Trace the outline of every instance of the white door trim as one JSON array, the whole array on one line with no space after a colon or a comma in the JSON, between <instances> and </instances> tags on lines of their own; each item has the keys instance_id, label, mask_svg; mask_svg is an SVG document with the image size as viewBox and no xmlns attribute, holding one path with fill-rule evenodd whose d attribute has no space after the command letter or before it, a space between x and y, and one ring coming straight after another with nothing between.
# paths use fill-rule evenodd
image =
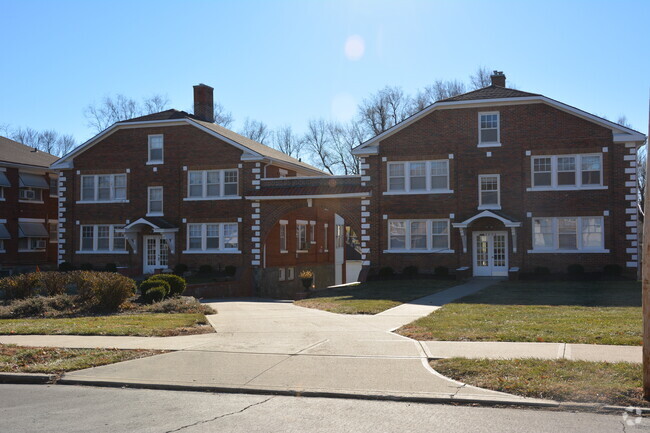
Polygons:
<instances>
[{"instance_id":1,"label":"white door trim","mask_svg":"<svg viewBox=\"0 0 650 433\"><path fill-rule=\"evenodd\" d=\"M160 235L145 235L143 238L143 274L147 274L154 273L156 269L166 269L169 263L165 263L163 265L162 254L162 249L166 247L164 238ZM153 260L154 264L149 264L149 256L148 241L150 240L154 240L154 252L155 256ZM169 252L166 250L167 258L167 262L168 262L168 256Z\"/></svg>"},{"instance_id":2,"label":"white door trim","mask_svg":"<svg viewBox=\"0 0 650 433\"><path fill-rule=\"evenodd\" d=\"M508 276L508 262L509 258L508 249L508 231L476 231L472 233L472 238L473 276ZM488 266L478 266L478 262L477 239L479 235L487 235L487 252ZM500 235L504 236L503 254L505 255L505 266L495 266L495 237Z\"/></svg>"}]
</instances>

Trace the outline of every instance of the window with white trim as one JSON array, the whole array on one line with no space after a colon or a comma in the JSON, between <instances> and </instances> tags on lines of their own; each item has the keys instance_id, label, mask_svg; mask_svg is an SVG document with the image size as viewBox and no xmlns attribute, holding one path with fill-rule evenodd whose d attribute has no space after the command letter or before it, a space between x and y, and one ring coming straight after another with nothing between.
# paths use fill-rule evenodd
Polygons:
<instances>
[{"instance_id":1,"label":"window with white trim","mask_svg":"<svg viewBox=\"0 0 650 433\"><path fill-rule=\"evenodd\" d=\"M499 112L487 112L485 113L479 113L479 145L498 145L500 142L500 117Z\"/></svg>"},{"instance_id":2,"label":"window with white trim","mask_svg":"<svg viewBox=\"0 0 650 433\"><path fill-rule=\"evenodd\" d=\"M42 238L36 238L31 237L27 238L19 238L18 247L19 252L22 251L45 251L46 247L46 239Z\"/></svg>"},{"instance_id":3,"label":"window with white trim","mask_svg":"<svg viewBox=\"0 0 650 433\"><path fill-rule=\"evenodd\" d=\"M307 239L307 222L298 221L296 225L296 229L297 251L304 252L308 250Z\"/></svg>"},{"instance_id":4,"label":"window with white trim","mask_svg":"<svg viewBox=\"0 0 650 433\"><path fill-rule=\"evenodd\" d=\"M533 156L531 159L532 185L532 189L587 189L602 186L603 179L602 166L602 154L579 154L577 155L565 155Z\"/></svg>"},{"instance_id":5,"label":"window with white trim","mask_svg":"<svg viewBox=\"0 0 650 433\"><path fill-rule=\"evenodd\" d=\"M238 252L238 223L187 223L187 251L214 252Z\"/></svg>"},{"instance_id":6,"label":"window with white trim","mask_svg":"<svg viewBox=\"0 0 650 433\"><path fill-rule=\"evenodd\" d=\"M81 202L88 202L124 201L126 198L126 174L110 174L106 175L81 175Z\"/></svg>"},{"instance_id":7,"label":"window with white trim","mask_svg":"<svg viewBox=\"0 0 650 433\"><path fill-rule=\"evenodd\" d=\"M279 273L278 280L281 281L285 281L285 268L280 268L278 269Z\"/></svg>"},{"instance_id":8,"label":"window with white trim","mask_svg":"<svg viewBox=\"0 0 650 433\"><path fill-rule=\"evenodd\" d=\"M238 195L238 169L230 169L228 170L208 170L188 171L188 198L193 199L217 199L221 197L232 197Z\"/></svg>"},{"instance_id":9,"label":"window with white trim","mask_svg":"<svg viewBox=\"0 0 650 433\"><path fill-rule=\"evenodd\" d=\"M49 222L49 242L52 243L57 243L58 241L58 222Z\"/></svg>"},{"instance_id":10,"label":"window with white trim","mask_svg":"<svg viewBox=\"0 0 650 433\"><path fill-rule=\"evenodd\" d=\"M310 221L310 242L313 244L317 243L316 242L316 237L315 230L316 222L314 221Z\"/></svg>"},{"instance_id":11,"label":"window with white trim","mask_svg":"<svg viewBox=\"0 0 650 433\"><path fill-rule=\"evenodd\" d=\"M450 249L449 224L449 219L434 219L432 220L388 220L388 228L389 250L394 251L417 252L435 252L446 251Z\"/></svg>"},{"instance_id":12,"label":"window with white trim","mask_svg":"<svg viewBox=\"0 0 650 433\"><path fill-rule=\"evenodd\" d=\"M52 197L57 197L58 195L58 179L50 176L49 181L49 195Z\"/></svg>"},{"instance_id":13,"label":"window with white trim","mask_svg":"<svg viewBox=\"0 0 650 433\"><path fill-rule=\"evenodd\" d=\"M85 252L95 252L100 251L109 253L112 252L121 252L126 250L126 245L123 231L118 233L117 229L123 228L119 225L81 225L80 230L81 234L80 251Z\"/></svg>"},{"instance_id":14,"label":"window with white trim","mask_svg":"<svg viewBox=\"0 0 650 433\"><path fill-rule=\"evenodd\" d=\"M164 148L164 139L162 134L155 135L148 135L148 164L160 164L164 162L164 154L163 156Z\"/></svg>"},{"instance_id":15,"label":"window with white trim","mask_svg":"<svg viewBox=\"0 0 650 433\"><path fill-rule=\"evenodd\" d=\"M324 225L324 239L323 244L324 252L328 252L328 226L329 226L326 222Z\"/></svg>"},{"instance_id":16,"label":"window with white trim","mask_svg":"<svg viewBox=\"0 0 650 433\"><path fill-rule=\"evenodd\" d=\"M533 226L533 250L536 251L604 251L604 221L603 217L542 217L540 218L533 218L532 222Z\"/></svg>"},{"instance_id":17,"label":"window with white trim","mask_svg":"<svg viewBox=\"0 0 650 433\"><path fill-rule=\"evenodd\" d=\"M33 201L38 202L42 201L42 191L40 188L24 187L20 187L19 190L19 199L25 201Z\"/></svg>"},{"instance_id":18,"label":"window with white trim","mask_svg":"<svg viewBox=\"0 0 650 433\"><path fill-rule=\"evenodd\" d=\"M163 216L163 186L155 186L153 187L148 187L148 204L147 215L152 216Z\"/></svg>"},{"instance_id":19,"label":"window with white trim","mask_svg":"<svg viewBox=\"0 0 650 433\"><path fill-rule=\"evenodd\" d=\"M287 221L280 221L280 230L279 234L280 240L279 238L280 244L280 252L282 253L286 253L288 252L287 247Z\"/></svg>"},{"instance_id":20,"label":"window with white trim","mask_svg":"<svg viewBox=\"0 0 650 433\"><path fill-rule=\"evenodd\" d=\"M388 175L388 192L396 193L401 192L405 193L438 192L449 192L449 160L435 160L433 161L391 162L387 163Z\"/></svg>"},{"instance_id":21,"label":"window with white trim","mask_svg":"<svg viewBox=\"0 0 650 433\"><path fill-rule=\"evenodd\" d=\"M500 209L500 175L479 175L479 209Z\"/></svg>"},{"instance_id":22,"label":"window with white trim","mask_svg":"<svg viewBox=\"0 0 650 433\"><path fill-rule=\"evenodd\" d=\"M288 268L287 269L287 278L285 278L289 281L294 280L295 270L295 268L294 267L290 267Z\"/></svg>"}]
</instances>

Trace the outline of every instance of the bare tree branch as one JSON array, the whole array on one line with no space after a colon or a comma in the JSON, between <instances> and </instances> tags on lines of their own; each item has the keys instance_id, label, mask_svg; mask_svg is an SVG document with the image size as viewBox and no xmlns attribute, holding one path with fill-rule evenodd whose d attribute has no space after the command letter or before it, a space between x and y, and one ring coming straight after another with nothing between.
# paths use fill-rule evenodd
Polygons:
<instances>
[{"instance_id":1,"label":"bare tree branch","mask_svg":"<svg viewBox=\"0 0 650 433\"><path fill-rule=\"evenodd\" d=\"M274 148L286 154L295 158L299 158L303 143L293 133L291 126L285 125L275 130L272 135L272 144Z\"/></svg>"},{"instance_id":2,"label":"bare tree branch","mask_svg":"<svg viewBox=\"0 0 650 433\"><path fill-rule=\"evenodd\" d=\"M474 74L470 75L470 82L472 90L474 90L489 86L491 85L491 73L489 68L483 66L478 68Z\"/></svg>"},{"instance_id":3,"label":"bare tree branch","mask_svg":"<svg viewBox=\"0 0 650 433\"><path fill-rule=\"evenodd\" d=\"M387 86L364 100L359 107L359 121L370 135L377 135L385 131L403 120L410 115L412 105L410 97L405 96L402 89L398 87Z\"/></svg>"},{"instance_id":4,"label":"bare tree branch","mask_svg":"<svg viewBox=\"0 0 650 433\"><path fill-rule=\"evenodd\" d=\"M268 141L271 135L271 132L266 124L260 121L250 119L246 118L243 126L239 133L242 135L260 143L265 144L265 141Z\"/></svg>"},{"instance_id":5,"label":"bare tree branch","mask_svg":"<svg viewBox=\"0 0 650 433\"><path fill-rule=\"evenodd\" d=\"M218 124L226 128L230 128L234 121L234 119L231 112L226 112L222 104L217 101L214 105L214 123Z\"/></svg>"},{"instance_id":6,"label":"bare tree branch","mask_svg":"<svg viewBox=\"0 0 650 433\"><path fill-rule=\"evenodd\" d=\"M334 174L334 166L336 161L330 148L330 136L328 130L328 124L322 119L310 120L308 126L308 130L303 139L304 146L311 154L312 162L318 167L329 172L330 174Z\"/></svg>"},{"instance_id":7,"label":"bare tree branch","mask_svg":"<svg viewBox=\"0 0 650 433\"><path fill-rule=\"evenodd\" d=\"M83 110L89 126L100 132L117 122L157 112L162 111L168 106L169 102L167 97L159 95L154 95L143 100L141 104L136 101L121 94L119 94L113 97L107 96L98 104L90 104Z\"/></svg>"}]
</instances>

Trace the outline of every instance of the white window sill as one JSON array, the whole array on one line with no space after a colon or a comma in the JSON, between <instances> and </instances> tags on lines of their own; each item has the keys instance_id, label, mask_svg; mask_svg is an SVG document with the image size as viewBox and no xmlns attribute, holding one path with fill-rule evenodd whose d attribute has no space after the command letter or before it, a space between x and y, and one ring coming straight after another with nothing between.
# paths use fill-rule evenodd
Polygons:
<instances>
[{"instance_id":1,"label":"white window sill","mask_svg":"<svg viewBox=\"0 0 650 433\"><path fill-rule=\"evenodd\" d=\"M0 250L0 254L6 253L6 250Z\"/></svg>"},{"instance_id":2,"label":"white window sill","mask_svg":"<svg viewBox=\"0 0 650 433\"><path fill-rule=\"evenodd\" d=\"M239 196L220 196L216 197L187 197L183 198L183 201L207 201L226 200L231 200L240 199L243 197Z\"/></svg>"},{"instance_id":3,"label":"white window sill","mask_svg":"<svg viewBox=\"0 0 650 433\"><path fill-rule=\"evenodd\" d=\"M499 205L481 205L476 209L481 210L501 210L501 206Z\"/></svg>"},{"instance_id":4,"label":"white window sill","mask_svg":"<svg viewBox=\"0 0 650 433\"><path fill-rule=\"evenodd\" d=\"M499 147L500 147L503 145L499 142L491 142L489 143L480 143L476 146L479 148Z\"/></svg>"},{"instance_id":5,"label":"white window sill","mask_svg":"<svg viewBox=\"0 0 650 433\"><path fill-rule=\"evenodd\" d=\"M39 204L44 204L44 201L25 200L19 200L19 203Z\"/></svg>"},{"instance_id":6,"label":"white window sill","mask_svg":"<svg viewBox=\"0 0 650 433\"><path fill-rule=\"evenodd\" d=\"M0 197L0 201L5 201L6 199L4 197Z\"/></svg>"},{"instance_id":7,"label":"white window sill","mask_svg":"<svg viewBox=\"0 0 650 433\"><path fill-rule=\"evenodd\" d=\"M547 187L530 187L525 190L531 192L538 191L568 191L591 190L604 190L608 189L608 186L595 185L593 186L569 186Z\"/></svg>"},{"instance_id":8,"label":"white window sill","mask_svg":"<svg viewBox=\"0 0 650 433\"><path fill-rule=\"evenodd\" d=\"M98 204L117 203L129 203L129 200L123 199L125 200L108 200L88 201L76 201L76 204Z\"/></svg>"},{"instance_id":9,"label":"white window sill","mask_svg":"<svg viewBox=\"0 0 650 433\"><path fill-rule=\"evenodd\" d=\"M308 253L308 250L297 250L296 253Z\"/></svg>"},{"instance_id":10,"label":"white window sill","mask_svg":"<svg viewBox=\"0 0 650 433\"><path fill-rule=\"evenodd\" d=\"M413 195L436 194L453 194L455 190L451 190L447 189L448 190L438 190L416 191L387 191L383 192L383 195Z\"/></svg>"},{"instance_id":11,"label":"white window sill","mask_svg":"<svg viewBox=\"0 0 650 433\"><path fill-rule=\"evenodd\" d=\"M49 195L50 198L57 198L58 200L58 195Z\"/></svg>"},{"instance_id":12,"label":"white window sill","mask_svg":"<svg viewBox=\"0 0 650 433\"><path fill-rule=\"evenodd\" d=\"M150 212L145 215L145 216L149 216L160 217L164 216L164 213L162 212Z\"/></svg>"},{"instance_id":13,"label":"white window sill","mask_svg":"<svg viewBox=\"0 0 650 433\"><path fill-rule=\"evenodd\" d=\"M50 240L49 243L51 244L55 244L59 242L56 240Z\"/></svg>"},{"instance_id":14,"label":"white window sill","mask_svg":"<svg viewBox=\"0 0 650 433\"><path fill-rule=\"evenodd\" d=\"M280 250L281 255L282 254L284 254L288 253L288 250Z\"/></svg>"},{"instance_id":15,"label":"white window sill","mask_svg":"<svg viewBox=\"0 0 650 433\"><path fill-rule=\"evenodd\" d=\"M159 160L155 161L148 161L147 160L146 165L160 165L164 164L164 161L160 161Z\"/></svg>"},{"instance_id":16,"label":"white window sill","mask_svg":"<svg viewBox=\"0 0 650 433\"><path fill-rule=\"evenodd\" d=\"M186 250L182 251L182 254L241 254L241 250L228 250L208 249L206 250Z\"/></svg>"},{"instance_id":17,"label":"white window sill","mask_svg":"<svg viewBox=\"0 0 650 433\"><path fill-rule=\"evenodd\" d=\"M428 254L432 253L441 254L455 253L455 250L450 249L430 250L411 250L389 249L382 252L384 253L407 254Z\"/></svg>"},{"instance_id":18,"label":"white window sill","mask_svg":"<svg viewBox=\"0 0 650 433\"><path fill-rule=\"evenodd\" d=\"M128 251L124 250L125 251L107 250L79 250L74 253L76 254L128 254Z\"/></svg>"},{"instance_id":19,"label":"white window sill","mask_svg":"<svg viewBox=\"0 0 650 433\"><path fill-rule=\"evenodd\" d=\"M18 252L31 253L42 253L47 251L44 249L33 250L25 249L19 249Z\"/></svg>"},{"instance_id":20,"label":"white window sill","mask_svg":"<svg viewBox=\"0 0 650 433\"><path fill-rule=\"evenodd\" d=\"M534 249L526 251L529 253L552 254L590 254L597 253L595 254L609 253L610 251L609 249L591 250L536 250Z\"/></svg>"}]
</instances>

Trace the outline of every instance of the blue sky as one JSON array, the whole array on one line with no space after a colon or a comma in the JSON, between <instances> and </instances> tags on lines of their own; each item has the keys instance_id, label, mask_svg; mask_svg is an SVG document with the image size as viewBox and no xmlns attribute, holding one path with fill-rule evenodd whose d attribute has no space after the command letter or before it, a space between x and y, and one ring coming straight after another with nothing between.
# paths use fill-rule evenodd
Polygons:
<instances>
[{"instance_id":1,"label":"blue sky","mask_svg":"<svg viewBox=\"0 0 650 433\"><path fill-rule=\"evenodd\" d=\"M398 85L410 94L438 79L467 79L480 66L502 70L517 88L547 96L613 120L624 114L635 129L647 133L650 84L650 1L545 1L541 2L463 1L244 1L0 1L2 60L0 71L0 124L70 132L80 143L95 134L82 114L85 106L106 96L120 93L138 99L158 93L168 97L173 107L187 111L192 106L192 85L202 82L215 87L215 98L234 114L236 131L247 117L263 121L271 127L289 124L300 133L311 118L348 119L356 103L386 85ZM351 51L345 54L346 41L351 41Z\"/></svg>"}]
</instances>

